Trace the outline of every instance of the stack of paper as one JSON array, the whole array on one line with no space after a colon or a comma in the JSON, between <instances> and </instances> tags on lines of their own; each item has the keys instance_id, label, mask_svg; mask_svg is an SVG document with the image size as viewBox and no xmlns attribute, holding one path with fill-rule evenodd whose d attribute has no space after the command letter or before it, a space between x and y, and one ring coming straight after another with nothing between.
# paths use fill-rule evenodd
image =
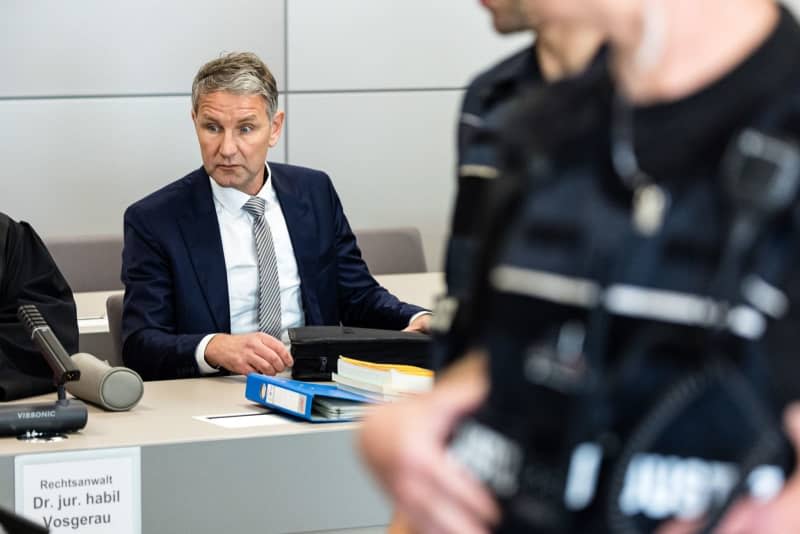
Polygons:
<instances>
[{"instance_id":1,"label":"stack of paper","mask_svg":"<svg viewBox=\"0 0 800 534\"><path fill-rule=\"evenodd\" d=\"M430 370L414 366L394 364L379 364L340 356L337 363L337 372L332 375L333 381L342 389L358 393L377 400L392 401L406 396L428 391L433 387L434 373Z\"/></svg>"},{"instance_id":2,"label":"stack of paper","mask_svg":"<svg viewBox=\"0 0 800 534\"><path fill-rule=\"evenodd\" d=\"M332 398L328 397L316 397L313 406L313 412L325 418L330 419L342 420L357 419L363 417L368 405L363 402Z\"/></svg>"}]
</instances>

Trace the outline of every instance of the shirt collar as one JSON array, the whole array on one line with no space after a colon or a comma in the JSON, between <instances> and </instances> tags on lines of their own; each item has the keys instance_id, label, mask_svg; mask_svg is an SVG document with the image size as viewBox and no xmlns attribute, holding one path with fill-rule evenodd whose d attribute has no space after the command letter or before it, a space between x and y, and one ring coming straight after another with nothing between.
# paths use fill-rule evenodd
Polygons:
<instances>
[{"instance_id":1,"label":"shirt collar","mask_svg":"<svg viewBox=\"0 0 800 534\"><path fill-rule=\"evenodd\" d=\"M251 196L233 187L224 187L219 185L214 179L209 176L213 197L224 209L235 215L239 215L243 213L242 209L244 205ZM265 171L266 178L264 184L255 196L263 198L268 204L272 197L271 170L269 164L265 162L266 172Z\"/></svg>"}]
</instances>

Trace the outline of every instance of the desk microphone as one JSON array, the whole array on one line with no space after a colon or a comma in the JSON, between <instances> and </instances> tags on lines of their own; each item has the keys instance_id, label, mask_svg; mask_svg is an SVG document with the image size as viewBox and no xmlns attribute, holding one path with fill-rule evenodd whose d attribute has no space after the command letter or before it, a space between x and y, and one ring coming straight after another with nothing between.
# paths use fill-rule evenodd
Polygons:
<instances>
[{"instance_id":1,"label":"desk microphone","mask_svg":"<svg viewBox=\"0 0 800 534\"><path fill-rule=\"evenodd\" d=\"M122 411L129 410L139 402L143 393L143 381L137 372L125 367L111 367L107 362L87 353L77 353L72 356L72 361L80 371L81 377L79 381L69 382L66 387L68 392L77 397L111 411Z\"/></svg>"},{"instance_id":2,"label":"desk microphone","mask_svg":"<svg viewBox=\"0 0 800 534\"><path fill-rule=\"evenodd\" d=\"M68 354L48 325L35 305L24 305L19 307L17 315L52 370L54 383L58 392L58 400L54 403L34 403L12 404L0 408L0 436L28 436L60 434L79 430L85 426L88 418L87 409L83 402L67 400L64 383L79 380L81 373L71 360Z\"/></svg>"},{"instance_id":3,"label":"desk microphone","mask_svg":"<svg viewBox=\"0 0 800 534\"><path fill-rule=\"evenodd\" d=\"M66 382L80 380L80 372L71 361L69 355L55 335L35 305L22 305L18 309L17 317L29 333L53 372L53 379L56 386L62 385Z\"/></svg>"}]
</instances>

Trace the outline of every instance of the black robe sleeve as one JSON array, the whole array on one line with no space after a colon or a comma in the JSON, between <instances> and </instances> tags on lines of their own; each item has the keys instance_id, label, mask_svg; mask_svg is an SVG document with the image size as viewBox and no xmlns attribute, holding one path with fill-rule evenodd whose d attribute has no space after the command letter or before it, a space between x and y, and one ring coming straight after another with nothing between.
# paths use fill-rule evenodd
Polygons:
<instances>
[{"instance_id":1,"label":"black robe sleeve","mask_svg":"<svg viewBox=\"0 0 800 534\"><path fill-rule=\"evenodd\" d=\"M66 281L39 237L29 224L15 222L0 212L0 402L40 394L54 390L50 368L35 346L16 316L18 307L24 304L35 304L69 354L78 352L78 333L76 309L72 293Z\"/></svg>"}]
</instances>

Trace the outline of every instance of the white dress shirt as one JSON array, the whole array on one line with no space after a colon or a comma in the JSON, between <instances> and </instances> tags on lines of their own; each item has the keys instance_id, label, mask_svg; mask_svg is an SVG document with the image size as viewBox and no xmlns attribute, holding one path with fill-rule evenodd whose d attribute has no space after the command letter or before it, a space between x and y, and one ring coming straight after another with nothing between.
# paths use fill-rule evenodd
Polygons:
<instances>
[{"instance_id":1,"label":"white dress shirt","mask_svg":"<svg viewBox=\"0 0 800 534\"><path fill-rule=\"evenodd\" d=\"M231 334L258 332L258 269L253 228L253 217L242 208L250 196L234 188L221 186L209 177L220 231L227 275L231 330ZM276 256L281 297L282 341L288 344L287 329L305 325L305 319L302 303L300 278L294 252L284 217L271 181L271 170L266 163L267 176L264 185L257 195L266 201L265 218L270 230ZM209 334L203 338L196 348L195 355L201 373L208 374L218 372L205 361L205 348L215 334Z\"/></svg>"}]
</instances>

